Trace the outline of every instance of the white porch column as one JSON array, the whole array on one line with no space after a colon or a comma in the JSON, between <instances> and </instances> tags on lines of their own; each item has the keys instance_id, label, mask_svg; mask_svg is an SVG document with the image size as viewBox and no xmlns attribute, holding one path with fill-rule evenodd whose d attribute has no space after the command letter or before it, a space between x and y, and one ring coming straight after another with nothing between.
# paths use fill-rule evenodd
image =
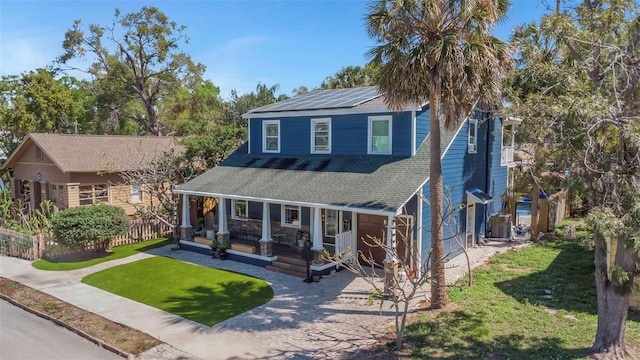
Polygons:
<instances>
[{"instance_id":1,"label":"white porch column","mask_svg":"<svg viewBox=\"0 0 640 360\"><path fill-rule=\"evenodd\" d=\"M263 206L262 229L261 240L266 241L272 241L271 231L270 216L270 210L269 203L264 201Z\"/></svg>"},{"instance_id":2,"label":"white porch column","mask_svg":"<svg viewBox=\"0 0 640 360\"><path fill-rule=\"evenodd\" d=\"M183 194L182 197L182 223L180 227L180 239L185 240L193 240L193 229L190 223L190 200L189 195Z\"/></svg>"},{"instance_id":3,"label":"white porch column","mask_svg":"<svg viewBox=\"0 0 640 360\"><path fill-rule=\"evenodd\" d=\"M183 194L182 198L182 222L181 227L184 228L189 228L191 227L190 220L190 200L189 195Z\"/></svg>"},{"instance_id":4,"label":"white porch column","mask_svg":"<svg viewBox=\"0 0 640 360\"><path fill-rule=\"evenodd\" d=\"M218 213L219 219L218 224L219 222L218 234L220 235L224 234L228 234L227 225L226 204L226 202L224 198L220 197L218 203Z\"/></svg>"},{"instance_id":5,"label":"white porch column","mask_svg":"<svg viewBox=\"0 0 640 360\"><path fill-rule=\"evenodd\" d=\"M322 237L323 233L322 229L321 212L321 208L317 207L312 209L313 217L313 221L309 229L312 230L312 237L313 241L312 250L318 251L323 250L323 241Z\"/></svg>"},{"instance_id":6,"label":"white porch column","mask_svg":"<svg viewBox=\"0 0 640 360\"><path fill-rule=\"evenodd\" d=\"M263 202L262 230L261 239L259 240L260 246L260 254L263 256L272 256L273 250L273 241L271 233L270 212L270 207L268 202Z\"/></svg>"},{"instance_id":7,"label":"white porch column","mask_svg":"<svg viewBox=\"0 0 640 360\"><path fill-rule=\"evenodd\" d=\"M385 261L389 261L396 260L395 252L396 246L396 232L394 224L394 216L390 215L387 220L386 248L393 249L393 254L391 258L390 255L391 252L387 251L387 255L386 256Z\"/></svg>"}]
</instances>

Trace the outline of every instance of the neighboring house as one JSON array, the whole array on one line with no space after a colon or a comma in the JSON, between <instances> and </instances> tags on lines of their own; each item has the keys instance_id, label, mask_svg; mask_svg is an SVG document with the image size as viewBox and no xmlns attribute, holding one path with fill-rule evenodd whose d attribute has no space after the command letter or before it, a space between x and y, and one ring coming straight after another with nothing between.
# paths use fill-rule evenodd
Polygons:
<instances>
[{"instance_id":1,"label":"neighboring house","mask_svg":"<svg viewBox=\"0 0 640 360\"><path fill-rule=\"evenodd\" d=\"M27 201L31 209L37 209L41 201L50 200L59 208L63 209L102 202L123 208L128 215L133 215L138 207L147 206L159 201L146 193L140 183L125 183L120 174L125 171L137 170L148 165L151 160L171 149L183 151L182 146L176 144L175 137L149 137L127 136L47 134L32 133L28 135L3 164L0 170L14 169L10 183L13 199Z\"/></svg>"},{"instance_id":2,"label":"neighboring house","mask_svg":"<svg viewBox=\"0 0 640 360\"><path fill-rule=\"evenodd\" d=\"M366 243L368 236L383 238L390 244L399 236L399 229L390 225L400 217L413 224L409 247L424 260L431 249L430 225L430 208L423 198L429 199L429 105L404 107L400 112L389 109L376 87L313 91L297 97L254 109L243 115L248 121L248 141L218 166L178 187L175 192L185 197L209 197L217 199L215 228L219 239L243 242L231 252L232 259L270 266L283 255L281 243L299 247L295 239L309 237L315 257L311 270L323 274L336 265L322 263L320 256L324 250L340 253L349 248L372 254L379 265L389 260L382 249L369 247ZM500 212L503 206L502 197L507 188L507 168L513 161L513 138L503 139L503 127L514 125L476 110L454 130L442 132L443 171L445 195L456 209L462 204L467 207L455 214L464 246L474 246L485 232L489 216ZM190 240L191 224L186 220L182 225L182 246L203 253L209 247ZM462 251L445 228L445 251L451 257ZM183 219L188 218L190 201L183 201ZM245 254L246 245L255 245L256 254Z\"/></svg>"}]
</instances>

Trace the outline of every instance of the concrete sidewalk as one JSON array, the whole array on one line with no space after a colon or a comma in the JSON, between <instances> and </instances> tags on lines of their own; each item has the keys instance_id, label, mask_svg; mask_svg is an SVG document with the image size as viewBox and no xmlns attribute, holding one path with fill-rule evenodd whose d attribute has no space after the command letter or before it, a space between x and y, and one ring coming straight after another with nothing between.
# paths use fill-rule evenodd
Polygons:
<instances>
[{"instance_id":1,"label":"concrete sidewalk","mask_svg":"<svg viewBox=\"0 0 640 360\"><path fill-rule=\"evenodd\" d=\"M239 359L333 359L346 357L358 349L376 342L376 337L384 335L394 317L385 305L381 314L379 306L368 306L369 284L346 271L342 271L317 283L307 284L295 277L271 272L263 268L232 261L221 261L204 255L182 250L173 251L167 246L144 253L78 270L59 272L36 270L29 261L4 256L0 256L0 275L34 288L109 319L143 331L168 344L151 350L140 357L144 359L166 358ZM196 323L155 308L124 298L81 283L83 276L111 267L135 261L152 256L167 256L199 265L234 271L262 278L272 286L275 294L273 300L266 304L211 327ZM497 253L530 244L524 238L511 242L496 241L468 250L472 267L480 266ZM447 283L452 284L467 272L465 255L459 255L446 264ZM414 301L427 300L429 295L427 287Z\"/></svg>"}]
</instances>

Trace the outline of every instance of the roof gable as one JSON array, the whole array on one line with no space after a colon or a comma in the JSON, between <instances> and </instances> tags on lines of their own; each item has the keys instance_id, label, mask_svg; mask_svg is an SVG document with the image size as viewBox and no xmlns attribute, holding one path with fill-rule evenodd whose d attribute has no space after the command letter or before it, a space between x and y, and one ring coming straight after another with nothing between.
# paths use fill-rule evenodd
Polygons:
<instances>
[{"instance_id":1,"label":"roof gable","mask_svg":"<svg viewBox=\"0 0 640 360\"><path fill-rule=\"evenodd\" d=\"M114 172L138 169L142 165L161 154L172 149L179 152L184 152L184 147L177 144L176 138L170 137L118 136L104 135L64 134L44 134L32 133L20 144L3 165L2 169L14 167L16 163L31 144L38 146L47 157L63 172Z\"/></svg>"}]
</instances>

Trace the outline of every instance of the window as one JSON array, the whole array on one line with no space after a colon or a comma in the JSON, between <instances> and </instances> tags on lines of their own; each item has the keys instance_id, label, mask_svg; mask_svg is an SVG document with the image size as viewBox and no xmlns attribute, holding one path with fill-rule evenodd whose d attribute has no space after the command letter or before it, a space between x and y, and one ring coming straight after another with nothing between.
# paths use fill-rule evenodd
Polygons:
<instances>
[{"instance_id":1,"label":"window","mask_svg":"<svg viewBox=\"0 0 640 360\"><path fill-rule=\"evenodd\" d=\"M82 207L82 205L93 205L102 202L108 203L108 186L105 184L99 184L97 185L89 185L79 186L79 203Z\"/></svg>"},{"instance_id":2,"label":"window","mask_svg":"<svg viewBox=\"0 0 640 360\"><path fill-rule=\"evenodd\" d=\"M142 202L142 189L141 185L137 182L132 183L131 199L132 203L138 203Z\"/></svg>"},{"instance_id":3,"label":"window","mask_svg":"<svg viewBox=\"0 0 640 360\"><path fill-rule=\"evenodd\" d=\"M391 116L373 116L369 118L369 125L368 129L369 135L368 153L373 154L391 154Z\"/></svg>"},{"instance_id":4,"label":"window","mask_svg":"<svg viewBox=\"0 0 640 360\"><path fill-rule=\"evenodd\" d=\"M330 237L335 237L338 231L338 211L336 210L325 210L325 236Z\"/></svg>"},{"instance_id":5,"label":"window","mask_svg":"<svg viewBox=\"0 0 640 360\"><path fill-rule=\"evenodd\" d=\"M301 227L300 214L300 206L290 205L284 205L283 208L282 222L282 226L285 226L299 228Z\"/></svg>"},{"instance_id":6,"label":"window","mask_svg":"<svg viewBox=\"0 0 640 360\"><path fill-rule=\"evenodd\" d=\"M468 136L468 153L477 153L477 132L478 120L476 119L469 119Z\"/></svg>"},{"instance_id":7,"label":"window","mask_svg":"<svg viewBox=\"0 0 640 360\"><path fill-rule=\"evenodd\" d=\"M263 152L271 152L276 153L280 151L280 143L279 120L272 120L268 121L263 121L263 136L264 134L263 143Z\"/></svg>"},{"instance_id":8,"label":"window","mask_svg":"<svg viewBox=\"0 0 640 360\"><path fill-rule=\"evenodd\" d=\"M311 131L312 137L311 142L312 146L311 151L313 153L331 153L331 123L330 118L324 118L322 119L312 119L311 122L312 129Z\"/></svg>"},{"instance_id":9,"label":"window","mask_svg":"<svg viewBox=\"0 0 640 360\"><path fill-rule=\"evenodd\" d=\"M233 200L232 214L232 218L239 219L247 219L248 217L248 204L247 200Z\"/></svg>"},{"instance_id":10,"label":"window","mask_svg":"<svg viewBox=\"0 0 640 360\"><path fill-rule=\"evenodd\" d=\"M36 146L35 152L35 156L36 160L41 160L43 159L42 150L40 147Z\"/></svg>"}]
</instances>

